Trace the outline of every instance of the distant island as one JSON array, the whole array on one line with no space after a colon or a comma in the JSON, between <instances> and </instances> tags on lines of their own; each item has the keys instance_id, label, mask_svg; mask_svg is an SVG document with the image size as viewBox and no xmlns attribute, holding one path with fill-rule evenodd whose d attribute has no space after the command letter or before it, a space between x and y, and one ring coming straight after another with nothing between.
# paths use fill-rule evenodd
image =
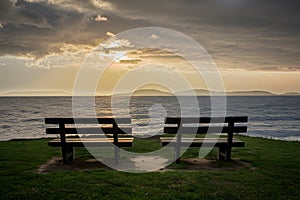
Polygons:
<instances>
[{"instance_id":1,"label":"distant island","mask_svg":"<svg viewBox=\"0 0 300 200\"><path fill-rule=\"evenodd\" d=\"M63 91L6 91L8 92L1 93L0 96L14 97L31 96L72 96L72 94L71 92Z\"/></svg>"},{"instance_id":2,"label":"distant island","mask_svg":"<svg viewBox=\"0 0 300 200\"><path fill-rule=\"evenodd\" d=\"M191 90L187 91L183 91L177 92L177 94L175 95L184 96L189 96L194 94L197 96L211 96L209 95L216 96L224 95L231 96L300 96L300 93L296 92L290 92L281 94L277 94L267 91L260 90L246 91L232 91L224 93L224 92L211 91L204 89L196 89L193 91ZM135 91L132 96L175 96L173 93L156 89L142 89ZM131 95L128 93L124 93L122 94L117 94L120 95Z\"/></svg>"},{"instance_id":3,"label":"distant island","mask_svg":"<svg viewBox=\"0 0 300 200\"><path fill-rule=\"evenodd\" d=\"M196 89L194 91L197 96L210 96L210 95L214 96L218 96L226 94L226 95L231 96L270 96L275 95L277 94L266 91L261 91L257 90L251 91L235 91L225 92L211 91L204 89ZM192 92L190 91L186 92L183 92L180 94L184 95L188 93L190 94Z\"/></svg>"},{"instance_id":4,"label":"distant island","mask_svg":"<svg viewBox=\"0 0 300 200\"><path fill-rule=\"evenodd\" d=\"M159 90L157 89L139 89L141 90L136 90L133 94L133 96L173 96L175 95L171 93L171 92ZM121 95L123 95L122 93ZM126 93L125 94L126 96Z\"/></svg>"},{"instance_id":5,"label":"distant island","mask_svg":"<svg viewBox=\"0 0 300 200\"><path fill-rule=\"evenodd\" d=\"M181 96L190 96L194 94L197 96L211 96L209 95L216 96L224 95L231 96L300 96L300 92L289 92L278 94L267 91L260 90L244 91L231 91L224 93L225 92L211 91L204 89L194 89L196 90L181 91L177 92L176 95ZM7 91L9 92L4 92L0 94L0 96L5 97L39 96L72 96L72 92L64 91ZM131 95L132 96L176 96L170 91L169 91L158 89L150 89L146 88L148 89L139 89L135 91L132 93L117 93L114 95L123 96L127 96ZM112 96L108 93L104 94L104 95L100 93L96 93L96 96Z\"/></svg>"},{"instance_id":6,"label":"distant island","mask_svg":"<svg viewBox=\"0 0 300 200\"><path fill-rule=\"evenodd\" d=\"M288 93L284 93L280 95L289 96L299 96L300 94L300 93L296 92L286 92Z\"/></svg>"}]
</instances>

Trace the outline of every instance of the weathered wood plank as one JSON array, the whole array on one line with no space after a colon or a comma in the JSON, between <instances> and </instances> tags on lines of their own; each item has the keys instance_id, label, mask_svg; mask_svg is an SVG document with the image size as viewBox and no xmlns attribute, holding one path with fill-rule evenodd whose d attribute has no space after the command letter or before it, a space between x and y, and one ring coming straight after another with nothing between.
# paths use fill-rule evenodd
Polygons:
<instances>
[{"instance_id":1,"label":"weathered wood plank","mask_svg":"<svg viewBox=\"0 0 300 200\"><path fill-rule=\"evenodd\" d=\"M91 147L113 147L113 138L66 138L66 144L67 142L68 146L75 147L86 147L84 146ZM133 137L130 137L126 138L119 138L118 145L120 147L132 147L133 142L134 138ZM60 139L54 139L48 142L49 147L50 146L55 147L61 147L62 145Z\"/></svg>"},{"instance_id":2,"label":"weathered wood plank","mask_svg":"<svg viewBox=\"0 0 300 200\"><path fill-rule=\"evenodd\" d=\"M46 128L46 133L49 134L88 134L112 134L115 132L118 134L131 134L132 132L132 128L119 128L115 130L112 128L94 127L90 128Z\"/></svg>"},{"instance_id":3,"label":"weathered wood plank","mask_svg":"<svg viewBox=\"0 0 300 200\"><path fill-rule=\"evenodd\" d=\"M181 138L181 141L180 146L183 147L212 147L212 145L215 147L226 147L227 145L227 138L185 138ZM164 146L169 145L170 147L174 147L177 145L176 142L176 138L168 137L160 137L160 141L163 147ZM245 142L242 141L235 138L233 138L232 143L232 147L243 147L245 146Z\"/></svg>"},{"instance_id":4,"label":"weathered wood plank","mask_svg":"<svg viewBox=\"0 0 300 200\"><path fill-rule=\"evenodd\" d=\"M175 127L164 127L164 133L172 134L176 134L177 132L181 132L181 134L198 134L217 133L228 133L229 129L229 127L225 126L226 127L220 126L201 126L199 127L179 127L181 128ZM233 132L236 133L242 133L247 132L247 126L236 126L234 127L233 128Z\"/></svg>"},{"instance_id":5,"label":"weathered wood plank","mask_svg":"<svg viewBox=\"0 0 300 200\"><path fill-rule=\"evenodd\" d=\"M236 117L182 117L184 118L178 117L167 117L165 120L165 124L177 124L181 122L182 124L189 123L227 123L231 122L238 123L248 122L248 117L246 116L238 116Z\"/></svg>"},{"instance_id":6,"label":"weathered wood plank","mask_svg":"<svg viewBox=\"0 0 300 200\"><path fill-rule=\"evenodd\" d=\"M131 118L45 118L45 124L61 124L59 123L68 124L107 124L112 124L115 122L118 124L130 124L131 122Z\"/></svg>"}]
</instances>

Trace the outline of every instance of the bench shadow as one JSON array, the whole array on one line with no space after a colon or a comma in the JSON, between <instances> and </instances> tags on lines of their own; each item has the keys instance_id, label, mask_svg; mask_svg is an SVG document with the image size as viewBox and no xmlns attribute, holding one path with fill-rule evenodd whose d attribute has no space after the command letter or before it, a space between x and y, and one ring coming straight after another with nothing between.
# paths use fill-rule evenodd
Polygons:
<instances>
[{"instance_id":1,"label":"bench shadow","mask_svg":"<svg viewBox=\"0 0 300 200\"><path fill-rule=\"evenodd\" d=\"M201 158L190 158L188 159L181 159L180 164L176 164L174 163L164 168L158 170L158 172L173 171L192 171L190 172L197 171L231 171L245 169L249 169L254 170L256 169L250 165L252 164L239 160L235 159L230 161L231 162L226 162L218 160L212 160ZM40 166L39 167L36 172L40 174L45 174L53 172L66 171L80 171L99 170L109 171L116 170L107 166L96 159L89 159L85 160L81 159L77 159L72 162L68 164L63 164L62 158L58 157L53 157L46 163ZM131 164L134 165L134 163Z\"/></svg>"},{"instance_id":2,"label":"bench shadow","mask_svg":"<svg viewBox=\"0 0 300 200\"><path fill-rule=\"evenodd\" d=\"M52 157L47 163L42 165L37 169L37 173L44 174L51 173L49 172L66 171L78 171L97 170L114 170L95 159L91 159L83 160L77 159L67 164L63 164L63 162L62 158L58 157Z\"/></svg>"},{"instance_id":3,"label":"bench shadow","mask_svg":"<svg viewBox=\"0 0 300 200\"><path fill-rule=\"evenodd\" d=\"M180 164L174 164L174 163L162 170L165 171L233 171L237 170L248 169L255 170L255 168L249 163L236 159L232 159L231 161L227 162L219 160L213 160L202 158L191 158L187 159L182 159L180 160Z\"/></svg>"}]
</instances>

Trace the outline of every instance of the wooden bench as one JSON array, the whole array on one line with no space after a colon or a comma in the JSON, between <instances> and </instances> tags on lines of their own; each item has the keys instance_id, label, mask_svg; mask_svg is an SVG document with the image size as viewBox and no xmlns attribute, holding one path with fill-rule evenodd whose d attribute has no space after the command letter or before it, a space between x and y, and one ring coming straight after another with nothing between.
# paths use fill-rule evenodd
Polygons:
<instances>
[{"instance_id":1,"label":"wooden bench","mask_svg":"<svg viewBox=\"0 0 300 200\"><path fill-rule=\"evenodd\" d=\"M165 120L164 134L176 134L176 138L172 137L160 137L160 141L163 146L169 146L174 147L174 150L176 163L180 163L180 151L181 147L215 147L219 148L218 155L218 159L227 161L231 160L231 153L232 147L244 147L245 143L233 137L233 133L242 133L247 132L247 127L242 124L248 122L248 117L242 116L244 117L210 117L190 118L168 117ZM210 138L197 138L196 135L198 134L216 134L218 137ZM196 134L191 138L189 138L188 134ZM226 134L227 137L220 137L222 134ZM237 125L236 123L239 123L243 125ZM183 135L186 136L188 137L183 137Z\"/></svg>"},{"instance_id":2,"label":"wooden bench","mask_svg":"<svg viewBox=\"0 0 300 200\"><path fill-rule=\"evenodd\" d=\"M56 125L56 127L46 128L46 134L59 134L61 138L54 139L48 142L48 145L54 147L61 147L63 160L63 163L67 163L74 160L74 147L114 147L114 158L117 163L119 159L119 147L132 147L134 138L129 136L132 132L131 123L131 118L116 118L118 119L110 118L45 118L45 124L49 124ZM123 137L119 137L120 134ZM77 137L80 135L82 137Z\"/></svg>"}]
</instances>

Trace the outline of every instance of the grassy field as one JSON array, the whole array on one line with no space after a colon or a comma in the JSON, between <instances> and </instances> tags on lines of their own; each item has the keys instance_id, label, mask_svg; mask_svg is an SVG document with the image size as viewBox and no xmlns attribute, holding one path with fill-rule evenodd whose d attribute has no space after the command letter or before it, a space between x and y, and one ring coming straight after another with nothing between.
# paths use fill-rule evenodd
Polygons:
<instances>
[{"instance_id":1,"label":"grassy field","mask_svg":"<svg viewBox=\"0 0 300 200\"><path fill-rule=\"evenodd\" d=\"M219 161L215 161L218 170L185 170L189 166L184 162L179 165L173 164L169 167L175 170L137 174L120 172L103 168L96 170L79 171L71 170L64 170L43 174L36 173L39 166L46 163L53 157L60 156L60 148L47 147L47 139L0 142L0 185L0 199L117 199L300 199L300 142L289 142L239 136L240 139L246 142L246 147L233 149L233 157L241 162L246 163L248 167L234 168L237 163L233 162L228 163ZM137 144L133 147L132 151L141 152L150 151L160 146L156 140L136 140ZM91 157L84 148L76 150L76 158L84 160ZM183 159L197 157L198 149L189 150L183 155ZM207 160L216 159L216 151L212 151L207 157Z\"/></svg>"}]
</instances>

